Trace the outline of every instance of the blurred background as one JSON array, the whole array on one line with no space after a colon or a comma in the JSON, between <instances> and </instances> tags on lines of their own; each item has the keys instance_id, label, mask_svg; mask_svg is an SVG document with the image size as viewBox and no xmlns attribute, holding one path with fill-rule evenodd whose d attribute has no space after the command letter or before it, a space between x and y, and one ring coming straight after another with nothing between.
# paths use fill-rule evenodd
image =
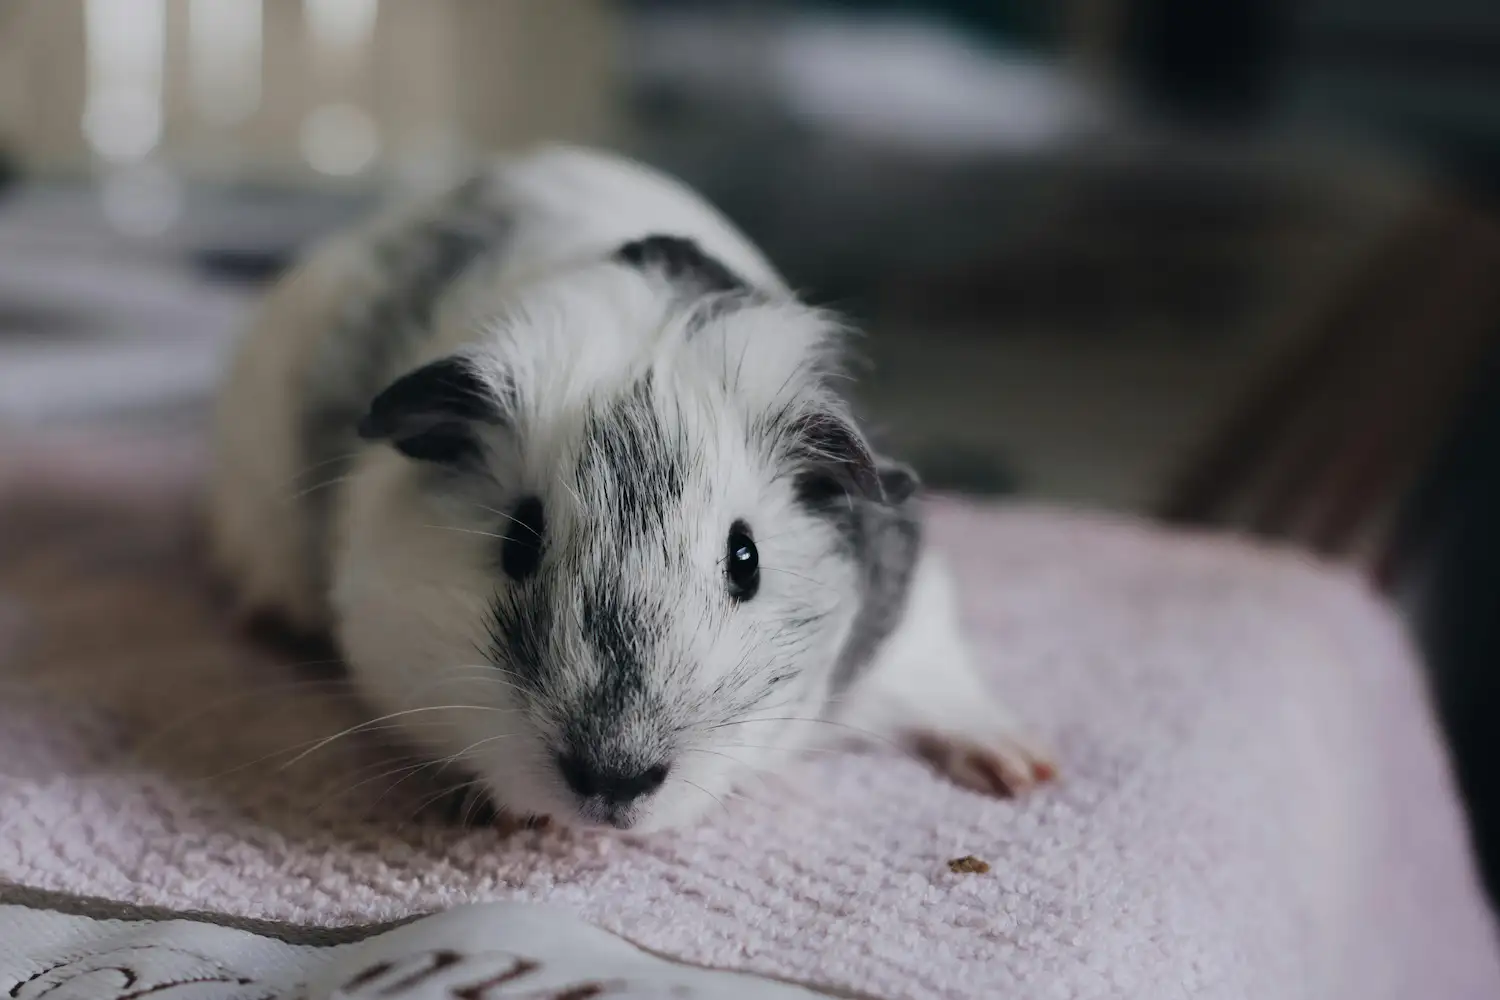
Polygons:
<instances>
[{"instance_id":1,"label":"blurred background","mask_svg":"<svg viewBox=\"0 0 1500 1000\"><path fill-rule=\"evenodd\" d=\"M550 138L612 146L678 174L716 200L810 296L858 319L873 363L857 392L883 435L941 489L1086 506L1258 536L1346 563L1400 602L1426 655L1493 885L1500 885L1500 777L1492 734L1500 704L1500 258L1500 5L1491 0L821 0L0 0L0 426L184 427L197 423L247 303L309 240L382 202L446 185L488 151Z\"/></svg>"}]
</instances>

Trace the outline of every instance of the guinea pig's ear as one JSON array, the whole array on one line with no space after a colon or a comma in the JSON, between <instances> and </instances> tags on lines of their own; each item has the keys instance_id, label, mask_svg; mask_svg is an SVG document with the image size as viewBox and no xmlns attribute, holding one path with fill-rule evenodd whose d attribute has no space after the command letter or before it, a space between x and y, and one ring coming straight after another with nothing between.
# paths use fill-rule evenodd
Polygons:
<instances>
[{"instance_id":1,"label":"guinea pig's ear","mask_svg":"<svg viewBox=\"0 0 1500 1000\"><path fill-rule=\"evenodd\" d=\"M877 468L886 502L893 504L901 503L913 497L921 487L920 477L912 467L906 464L884 456L877 456Z\"/></svg>"},{"instance_id":2,"label":"guinea pig's ear","mask_svg":"<svg viewBox=\"0 0 1500 1000\"><path fill-rule=\"evenodd\" d=\"M824 503L835 497L849 495L869 501L889 505L903 503L914 495L920 484L916 472L904 464L875 454L857 427L846 416L826 411L815 411L799 417L794 423L792 455L801 467L797 480L799 497L808 503Z\"/></svg>"},{"instance_id":3,"label":"guinea pig's ear","mask_svg":"<svg viewBox=\"0 0 1500 1000\"><path fill-rule=\"evenodd\" d=\"M686 237L662 234L654 234L623 244L614 251L613 258L618 262L642 271L656 271L681 291L691 297L720 293L749 291L748 284L721 261L705 252L696 241Z\"/></svg>"},{"instance_id":4,"label":"guinea pig's ear","mask_svg":"<svg viewBox=\"0 0 1500 1000\"><path fill-rule=\"evenodd\" d=\"M413 459L456 466L471 460L479 454L478 424L499 425L504 423L504 409L495 388L467 358L448 357L430 363L397 379L375 397L357 427L360 438L370 441L387 441L403 454Z\"/></svg>"}]
</instances>

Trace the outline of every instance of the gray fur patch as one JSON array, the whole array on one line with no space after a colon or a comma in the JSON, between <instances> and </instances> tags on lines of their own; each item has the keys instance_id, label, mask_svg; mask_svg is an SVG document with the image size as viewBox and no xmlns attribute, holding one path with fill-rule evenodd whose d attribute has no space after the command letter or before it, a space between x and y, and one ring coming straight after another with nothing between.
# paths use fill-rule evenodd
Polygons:
<instances>
[{"instance_id":1,"label":"gray fur patch","mask_svg":"<svg viewBox=\"0 0 1500 1000\"><path fill-rule=\"evenodd\" d=\"M557 575L555 571L530 577L524 585L512 587L492 605L489 630L492 660L505 666L508 677L532 691L540 691L545 679L544 664L549 661L557 598L551 584Z\"/></svg>"},{"instance_id":2,"label":"gray fur patch","mask_svg":"<svg viewBox=\"0 0 1500 1000\"><path fill-rule=\"evenodd\" d=\"M709 294L748 291L747 283L717 259L704 252L697 242L689 238L662 234L656 234L623 244L613 255L617 261L644 271L655 271L663 276L682 292L684 297L693 298Z\"/></svg>"},{"instance_id":3,"label":"gray fur patch","mask_svg":"<svg viewBox=\"0 0 1500 1000\"><path fill-rule=\"evenodd\" d=\"M563 739L571 750L605 769L634 770L655 765L654 754L642 754L643 747L621 744L621 722L633 715L651 719L664 717L663 706L652 704L653 694L647 678L662 627L662 610L638 601L626 601L619 587L603 582L586 586L583 591L581 622L583 639L590 647L598 674L577 704L571 705Z\"/></svg>"},{"instance_id":4,"label":"gray fur patch","mask_svg":"<svg viewBox=\"0 0 1500 1000\"><path fill-rule=\"evenodd\" d=\"M684 437L665 425L656 408L652 383L644 379L587 414L580 454L573 472L574 491L593 516L579 531L554 536L536 574L509 588L496 600L490 624L494 661L509 666L511 674L537 708L554 719L559 729L557 752L575 757L602 771L632 773L658 764L667 747L660 744L671 713L659 701L652 675L664 667L657 661L659 645L673 614L660 595L644 593L619 577L625 550L643 547L679 559L664 543L666 524L684 494L690 456Z\"/></svg>"},{"instance_id":5,"label":"gray fur patch","mask_svg":"<svg viewBox=\"0 0 1500 1000\"><path fill-rule=\"evenodd\" d=\"M590 708L584 715L602 718L618 717L625 709L629 701L645 687L652 617L646 608L627 606L617 585L597 581L582 589L581 632L600 668L601 677L589 697Z\"/></svg>"},{"instance_id":6,"label":"gray fur patch","mask_svg":"<svg viewBox=\"0 0 1500 1000\"><path fill-rule=\"evenodd\" d=\"M559 727L557 752L576 756L603 770L632 771L655 765L666 748L656 745L661 729L647 723L627 733L627 719L664 721L671 715L659 702L649 679L660 636L665 632L668 610L648 596L633 594L605 569L620 556L608 552L608 538L594 536L575 543L569 552L556 554L545 570L506 591L492 606L490 622L490 655L536 706L554 718ZM569 662L563 650L573 648L562 633L575 630L588 654L583 662Z\"/></svg>"},{"instance_id":7,"label":"gray fur patch","mask_svg":"<svg viewBox=\"0 0 1500 1000\"><path fill-rule=\"evenodd\" d=\"M689 307L687 331L689 337L725 314L748 305L765 301L765 296L717 258L705 252L697 242L689 238L663 234L655 234L623 244L612 255L615 261L644 272L658 274L670 284L676 297Z\"/></svg>"},{"instance_id":8,"label":"gray fur patch","mask_svg":"<svg viewBox=\"0 0 1500 1000\"><path fill-rule=\"evenodd\" d=\"M355 429L374 396L398 373L391 369L430 333L431 322L443 294L481 258L495 254L504 245L511 228L508 214L485 200L485 178L477 176L453 191L437 210L388 235L369 251L382 277L374 294L353 304L341 325L326 333L305 376L299 437L302 468L316 471L317 480L334 484L346 473L359 440ZM304 500L312 530L307 551L316 579L322 581L327 573L325 542L331 507L331 490L319 487L305 491Z\"/></svg>"},{"instance_id":9,"label":"gray fur patch","mask_svg":"<svg viewBox=\"0 0 1500 1000\"><path fill-rule=\"evenodd\" d=\"M913 498L891 506L862 499L809 482L802 483L802 502L810 510L828 519L838 532L844 551L860 569L860 604L849 635L835 665L830 690L831 697L836 697L850 688L873 661L880 648L902 622L922 542L922 528L918 504Z\"/></svg>"},{"instance_id":10,"label":"gray fur patch","mask_svg":"<svg viewBox=\"0 0 1500 1000\"><path fill-rule=\"evenodd\" d=\"M576 471L578 491L593 509L608 517L622 541L633 541L663 528L667 513L676 507L683 496L688 459L687 446L681 435L669 435L654 406L654 390L650 380L643 380L607 408L589 414L584 447Z\"/></svg>"}]
</instances>

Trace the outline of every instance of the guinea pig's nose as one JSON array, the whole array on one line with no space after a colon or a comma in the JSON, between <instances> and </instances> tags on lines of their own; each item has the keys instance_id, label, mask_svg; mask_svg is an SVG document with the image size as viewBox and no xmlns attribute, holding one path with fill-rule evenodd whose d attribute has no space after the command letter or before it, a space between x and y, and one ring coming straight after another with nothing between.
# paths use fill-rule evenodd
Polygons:
<instances>
[{"instance_id":1,"label":"guinea pig's nose","mask_svg":"<svg viewBox=\"0 0 1500 1000\"><path fill-rule=\"evenodd\" d=\"M559 757L559 768L568 786L582 798L599 798L610 804L623 805L652 793L664 783L669 770L668 764L661 764L642 770L610 768L598 765L578 756L569 754Z\"/></svg>"}]
</instances>

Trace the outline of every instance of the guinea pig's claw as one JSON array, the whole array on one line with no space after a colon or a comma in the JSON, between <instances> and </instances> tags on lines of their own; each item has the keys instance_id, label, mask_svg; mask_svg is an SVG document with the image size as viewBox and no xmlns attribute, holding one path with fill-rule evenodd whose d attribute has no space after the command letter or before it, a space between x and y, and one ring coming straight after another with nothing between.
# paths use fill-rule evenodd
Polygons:
<instances>
[{"instance_id":1,"label":"guinea pig's claw","mask_svg":"<svg viewBox=\"0 0 1500 1000\"><path fill-rule=\"evenodd\" d=\"M550 818L546 816L531 816L517 817L502 811L495 822L496 827L503 834L507 835L523 831L546 829L550 824Z\"/></svg>"},{"instance_id":2,"label":"guinea pig's claw","mask_svg":"<svg viewBox=\"0 0 1500 1000\"><path fill-rule=\"evenodd\" d=\"M913 740L915 752L938 771L959 786L984 794L1000 797L1015 796L1056 777L1057 769L1050 755L1024 737L1005 735L984 739L930 732L917 734Z\"/></svg>"},{"instance_id":3,"label":"guinea pig's claw","mask_svg":"<svg viewBox=\"0 0 1500 1000\"><path fill-rule=\"evenodd\" d=\"M489 795L473 781L442 795L427 808L444 823L466 829L494 829L504 836L527 830L545 829L551 824L548 816L518 816L497 807Z\"/></svg>"}]
</instances>

